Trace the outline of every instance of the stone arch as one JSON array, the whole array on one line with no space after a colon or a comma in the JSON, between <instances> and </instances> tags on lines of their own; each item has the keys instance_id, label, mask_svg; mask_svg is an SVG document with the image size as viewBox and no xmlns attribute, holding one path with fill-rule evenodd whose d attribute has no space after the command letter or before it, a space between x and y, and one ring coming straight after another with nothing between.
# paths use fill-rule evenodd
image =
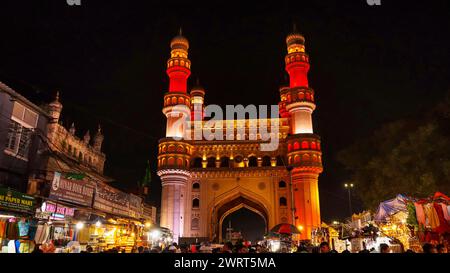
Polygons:
<instances>
[{"instance_id":1,"label":"stone arch","mask_svg":"<svg viewBox=\"0 0 450 273\"><path fill-rule=\"evenodd\" d=\"M191 167L194 168L202 168L202 158L200 157L195 157L191 162Z\"/></svg>"},{"instance_id":2,"label":"stone arch","mask_svg":"<svg viewBox=\"0 0 450 273\"><path fill-rule=\"evenodd\" d=\"M258 159L257 161L257 157L252 155L252 156L249 157L248 160L249 158L248 165L250 167L255 167L259 166L257 164Z\"/></svg>"},{"instance_id":3,"label":"stone arch","mask_svg":"<svg viewBox=\"0 0 450 273\"><path fill-rule=\"evenodd\" d=\"M216 159L215 157L209 157L207 160L207 168L214 168L216 167L215 163Z\"/></svg>"},{"instance_id":4,"label":"stone arch","mask_svg":"<svg viewBox=\"0 0 450 273\"><path fill-rule=\"evenodd\" d=\"M271 166L271 157L266 155L266 157L265 155L262 159L262 166L267 166L265 167Z\"/></svg>"},{"instance_id":5,"label":"stone arch","mask_svg":"<svg viewBox=\"0 0 450 273\"><path fill-rule=\"evenodd\" d=\"M238 187L231 191L225 193L219 196L218 200L210 206L209 212L209 216L213 223L219 223L215 227L215 231L216 237L213 239L217 240L222 241L222 228L223 221L227 216L236 211L242 208L246 208L254 212L259 215L264 219L266 232L267 232L271 224L271 217L269 207L263 197L242 188ZM211 238L213 235L211 233Z\"/></svg>"},{"instance_id":6,"label":"stone arch","mask_svg":"<svg viewBox=\"0 0 450 273\"><path fill-rule=\"evenodd\" d=\"M230 167L230 161L229 157L225 156L224 156L222 157L221 158L221 162L220 167L222 168L226 167L226 168Z\"/></svg>"}]
</instances>

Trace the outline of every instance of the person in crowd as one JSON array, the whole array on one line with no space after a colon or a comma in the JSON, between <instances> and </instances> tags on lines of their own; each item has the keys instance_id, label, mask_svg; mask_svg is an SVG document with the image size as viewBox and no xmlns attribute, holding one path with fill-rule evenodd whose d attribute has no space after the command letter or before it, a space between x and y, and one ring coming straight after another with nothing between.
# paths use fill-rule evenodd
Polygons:
<instances>
[{"instance_id":1,"label":"person in crowd","mask_svg":"<svg viewBox=\"0 0 450 273\"><path fill-rule=\"evenodd\" d=\"M93 253L93 248L91 246L87 246L86 248L86 252L89 253Z\"/></svg>"},{"instance_id":2,"label":"person in crowd","mask_svg":"<svg viewBox=\"0 0 450 273\"><path fill-rule=\"evenodd\" d=\"M389 253L390 249L389 251L389 246L387 244L383 243L381 244L380 245L380 253Z\"/></svg>"},{"instance_id":3,"label":"person in crowd","mask_svg":"<svg viewBox=\"0 0 450 273\"><path fill-rule=\"evenodd\" d=\"M43 252L40 247L42 245L38 244L35 244L35 246L32 252L33 253L43 253Z\"/></svg>"},{"instance_id":4,"label":"person in crowd","mask_svg":"<svg viewBox=\"0 0 450 273\"><path fill-rule=\"evenodd\" d=\"M422 248L423 248L423 252L426 253L438 253L437 249L434 245L429 243L425 243Z\"/></svg>"},{"instance_id":5,"label":"person in crowd","mask_svg":"<svg viewBox=\"0 0 450 273\"><path fill-rule=\"evenodd\" d=\"M169 247L168 250L169 253L176 253L177 249L175 245L173 245Z\"/></svg>"},{"instance_id":6,"label":"person in crowd","mask_svg":"<svg viewBox=\"0 0 450 273\"><path fill-rule=\"evenodd\" d=\"M329 252L334 254L337 253L338 253L335 249L334 249Z\"/></svg>"},{"instance_id":7,"label":"person in crowd","mask_svg":"<svg viewBox=\"0 0 450 273\"><path fill-rule=\"evenodd\" d=\"M240 245L237 250L237 253L249 253L249 251L247 247L243 245Z\"/></svg>"},{"instance_id":8,"label":"person in crowd","mask_svg":"<svg viewBox=\"0 0 450 273\"><path fill-rule=\"evenodd\" d=\"M150 251L149 247L144 247L144 249L142 253L150 253Z\"/></svg>"},{"instance_id":9,"label":"person in crowd","mask_svg":"<svg viewBox=\"0 0 450 273\"><path fill-rule=\"evenodd\" d=\"M408 253L416 253L411 249L409 249L405 252Z\"/></svg>"},{"instance_id":10,"label":"person in crowd","mask_svg":"<svg viewBox=\"0 0 450 273\"><path fill-rule=\"evenodd\" d=\"M144 247L143 246L139 246L137 250L138 250L138 253L143 253L144 249Z\"/></svg>"},{"instance_id":11,"label":"person in crowd","mask_svg":"<svg viewBox=\"0 0 450 273\"><path fill-rule=\"evenodd\" d=\"M347 249L341 252L343 254L350 254L351 252Z\"/></svg>"},{"instance_id":12,"label":"person in crowd","mask_svg":"<svg viewBox=\"0 0 450 273\"><path fill-rule=\"evenodd\" d=\"M221 253L232 253L233 247L232 243L230 242L226 242L223 246L221 250Z\"/></svg>"},{"instance_id":13,"label":"person in crowd","mask_svg":"<svg viewBox=\"0 0 450 273\"><path fill-rule=\"evenodd\" d=\"M255 250L256 253L263 253L262 247L260 245L256 245Z\"/></svg>"},{"instance_id":14,"label":"person in crowd","mask_svg":"<svg viewBox=\"0 0 450 273\"><path fill-rule=\"evenodd\" d=\"M300 244L297 249L297 253L308 253L307 247L303 244Z\"/></svg>"},{"instance_id":15,"label":"person in crowd","mask_svg":"<svg viewBox=\"0 0 450 273\"><path fill-rule=\"evenodd\" d=\"M328 243L329 242L322 242L320 245L319 252L322 253L329 253L330 251L330 247Z\"/></svg>"},{"instance_id":16,"label":"person in crowd","mask_svg":"<svg viewBox=\"0 0 450 273\"><path fill-rule=\"evenodd\" d=\"M438 253L448 253L447 247L443 244L438 244L436 247Z\"/></svg>"}]
</instances>

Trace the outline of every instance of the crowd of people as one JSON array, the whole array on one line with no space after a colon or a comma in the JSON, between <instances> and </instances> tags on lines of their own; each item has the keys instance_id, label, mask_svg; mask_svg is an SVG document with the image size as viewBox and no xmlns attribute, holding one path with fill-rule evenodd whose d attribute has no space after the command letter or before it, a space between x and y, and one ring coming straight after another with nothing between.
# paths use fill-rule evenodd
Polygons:
<instances>
[{"instance_id":1,"label":"crowd of people","mask_svg":"<svg viewBox=\"0 0 450 273\"><path fill-rule=\"evenodd\" d=\"M141 246L132 248L131 253L244 253L242 254L251 253L268 253L270 252L268 248L261 245L257 245L249 246L242 243L238 243L234 245L230 242L226 242L220 247L214 247L209 243L203 243L190 248L188 245L178 245L177 242L163 248L157 246L152 248ZM323 242L317 247L307 247L306 245L300 244L296 249L295 253L339 253L335 250L330 248L329 242ZM448 253L448 247L443 244L434 245L426 242L423 246L423 253L439 253L443 254ZM373 249L364 249L358 252L361 253L392 253L389 245L384 243L379 245L379 249L371 248ZM116 247L100 252L103 253L126 253L124 248ZM93 247L87 245L86 250L81 251L80 253L94 253ZM42 248L38 245L36 245L32 253L43 253ZM414 253L411 249L404 251L404 253ZM340 253L352 253L348 250L345 250Z\"/></svg>"}]
</instances>

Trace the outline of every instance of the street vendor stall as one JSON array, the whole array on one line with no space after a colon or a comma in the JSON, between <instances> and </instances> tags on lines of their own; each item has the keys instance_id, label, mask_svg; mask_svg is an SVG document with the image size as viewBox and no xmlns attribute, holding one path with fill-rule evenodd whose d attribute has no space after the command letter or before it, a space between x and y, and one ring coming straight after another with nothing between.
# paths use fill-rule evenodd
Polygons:
<instances>
[{"instance_id":1,"label":"street vendor stall","mask_svg":"<svg viewBox=\"0 0 450 273\"><path fill-rule=\"evenodd\" d=\"M33 251L35 244L34 246L33 238L36 231L36 223L33 219L33 212L35 204L35 199L31 196L6 188L0 188L0 253L29 253Z\"/></svg>"},{"instance_id":2,"label":"street vendor stall","mask_svg":"<svg viewBox=\"0 0 450 273\"><path fill-rule=\"evenodd\" d=\"M416 252L422 252L421 245L426 242L435 244L442 243L449 243L450 239L450 198L441 193L437 192L431 197L421 199L399 195L394 199L381 203L375 216L375 220L384 234L399 241L403 245L404 249L411 249Z\"/></svg>"}]
</instances>

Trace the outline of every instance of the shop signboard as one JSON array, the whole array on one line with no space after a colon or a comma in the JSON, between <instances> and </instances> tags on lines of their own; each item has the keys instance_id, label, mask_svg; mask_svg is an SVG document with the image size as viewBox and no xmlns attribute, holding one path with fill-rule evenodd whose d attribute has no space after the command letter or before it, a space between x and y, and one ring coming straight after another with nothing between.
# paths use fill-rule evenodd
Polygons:
<instances>
[{"instance_id":1,"label":"shop signboard","mask_svg":"<svg viewBox=\"0 0 450 273\"><path fill-rule=\"evenodd\" d=\"M142 198L138 196L131 194L129 194L129 216L132 217L137 218L141 218L143 214L143 209Z\"/></svg>"},{"instance_id":2,"label":"shop signboard","mask_svg":"<svg viewBox=\"0 0 450 273\"><path fill-rule=\"evenodd\" d=\"M95 183L91 181L78 180L63 178L60 172L55 172L50 191L49 198L55 200L68 202L90 207L93 199L95 187Z\"/></svg>"},{"instance_id":3,"label":"shop signboard","mask_svg":"<svg viewBox=\"0 0 450 273\"><path fill-rule=\"evenodd\" d=\"M96 209L109 213L117 215L125 216L129 216L129 195L123 192L108 185L102 183L98 183L95 197L93 207Z\"/></svg>"},{"instance_id":4,"label":"shop signboard","mask_svg":"<svg viewBox=\"0 0 450 273\"><path fill-rule=\"evenodd\" d=\"M4 210L8 210L20 212L32 213L34 212L35 198L31 196L12 190L4 188L0 188L0 209Z\"/></svg>"},{"instance_id":5,"label":"shop signboard","mask_svg":"<svg viewBox=\"0 0 450 273\"><path fill-rule=\"evenodd\" d=\"M41 207L41 212L47 213L51 215L53 217L59 219L64 219L67 217L74 217L74 215L75 209L60 205L49 202L44 202Z\"/></svg>"}]
</instances>

